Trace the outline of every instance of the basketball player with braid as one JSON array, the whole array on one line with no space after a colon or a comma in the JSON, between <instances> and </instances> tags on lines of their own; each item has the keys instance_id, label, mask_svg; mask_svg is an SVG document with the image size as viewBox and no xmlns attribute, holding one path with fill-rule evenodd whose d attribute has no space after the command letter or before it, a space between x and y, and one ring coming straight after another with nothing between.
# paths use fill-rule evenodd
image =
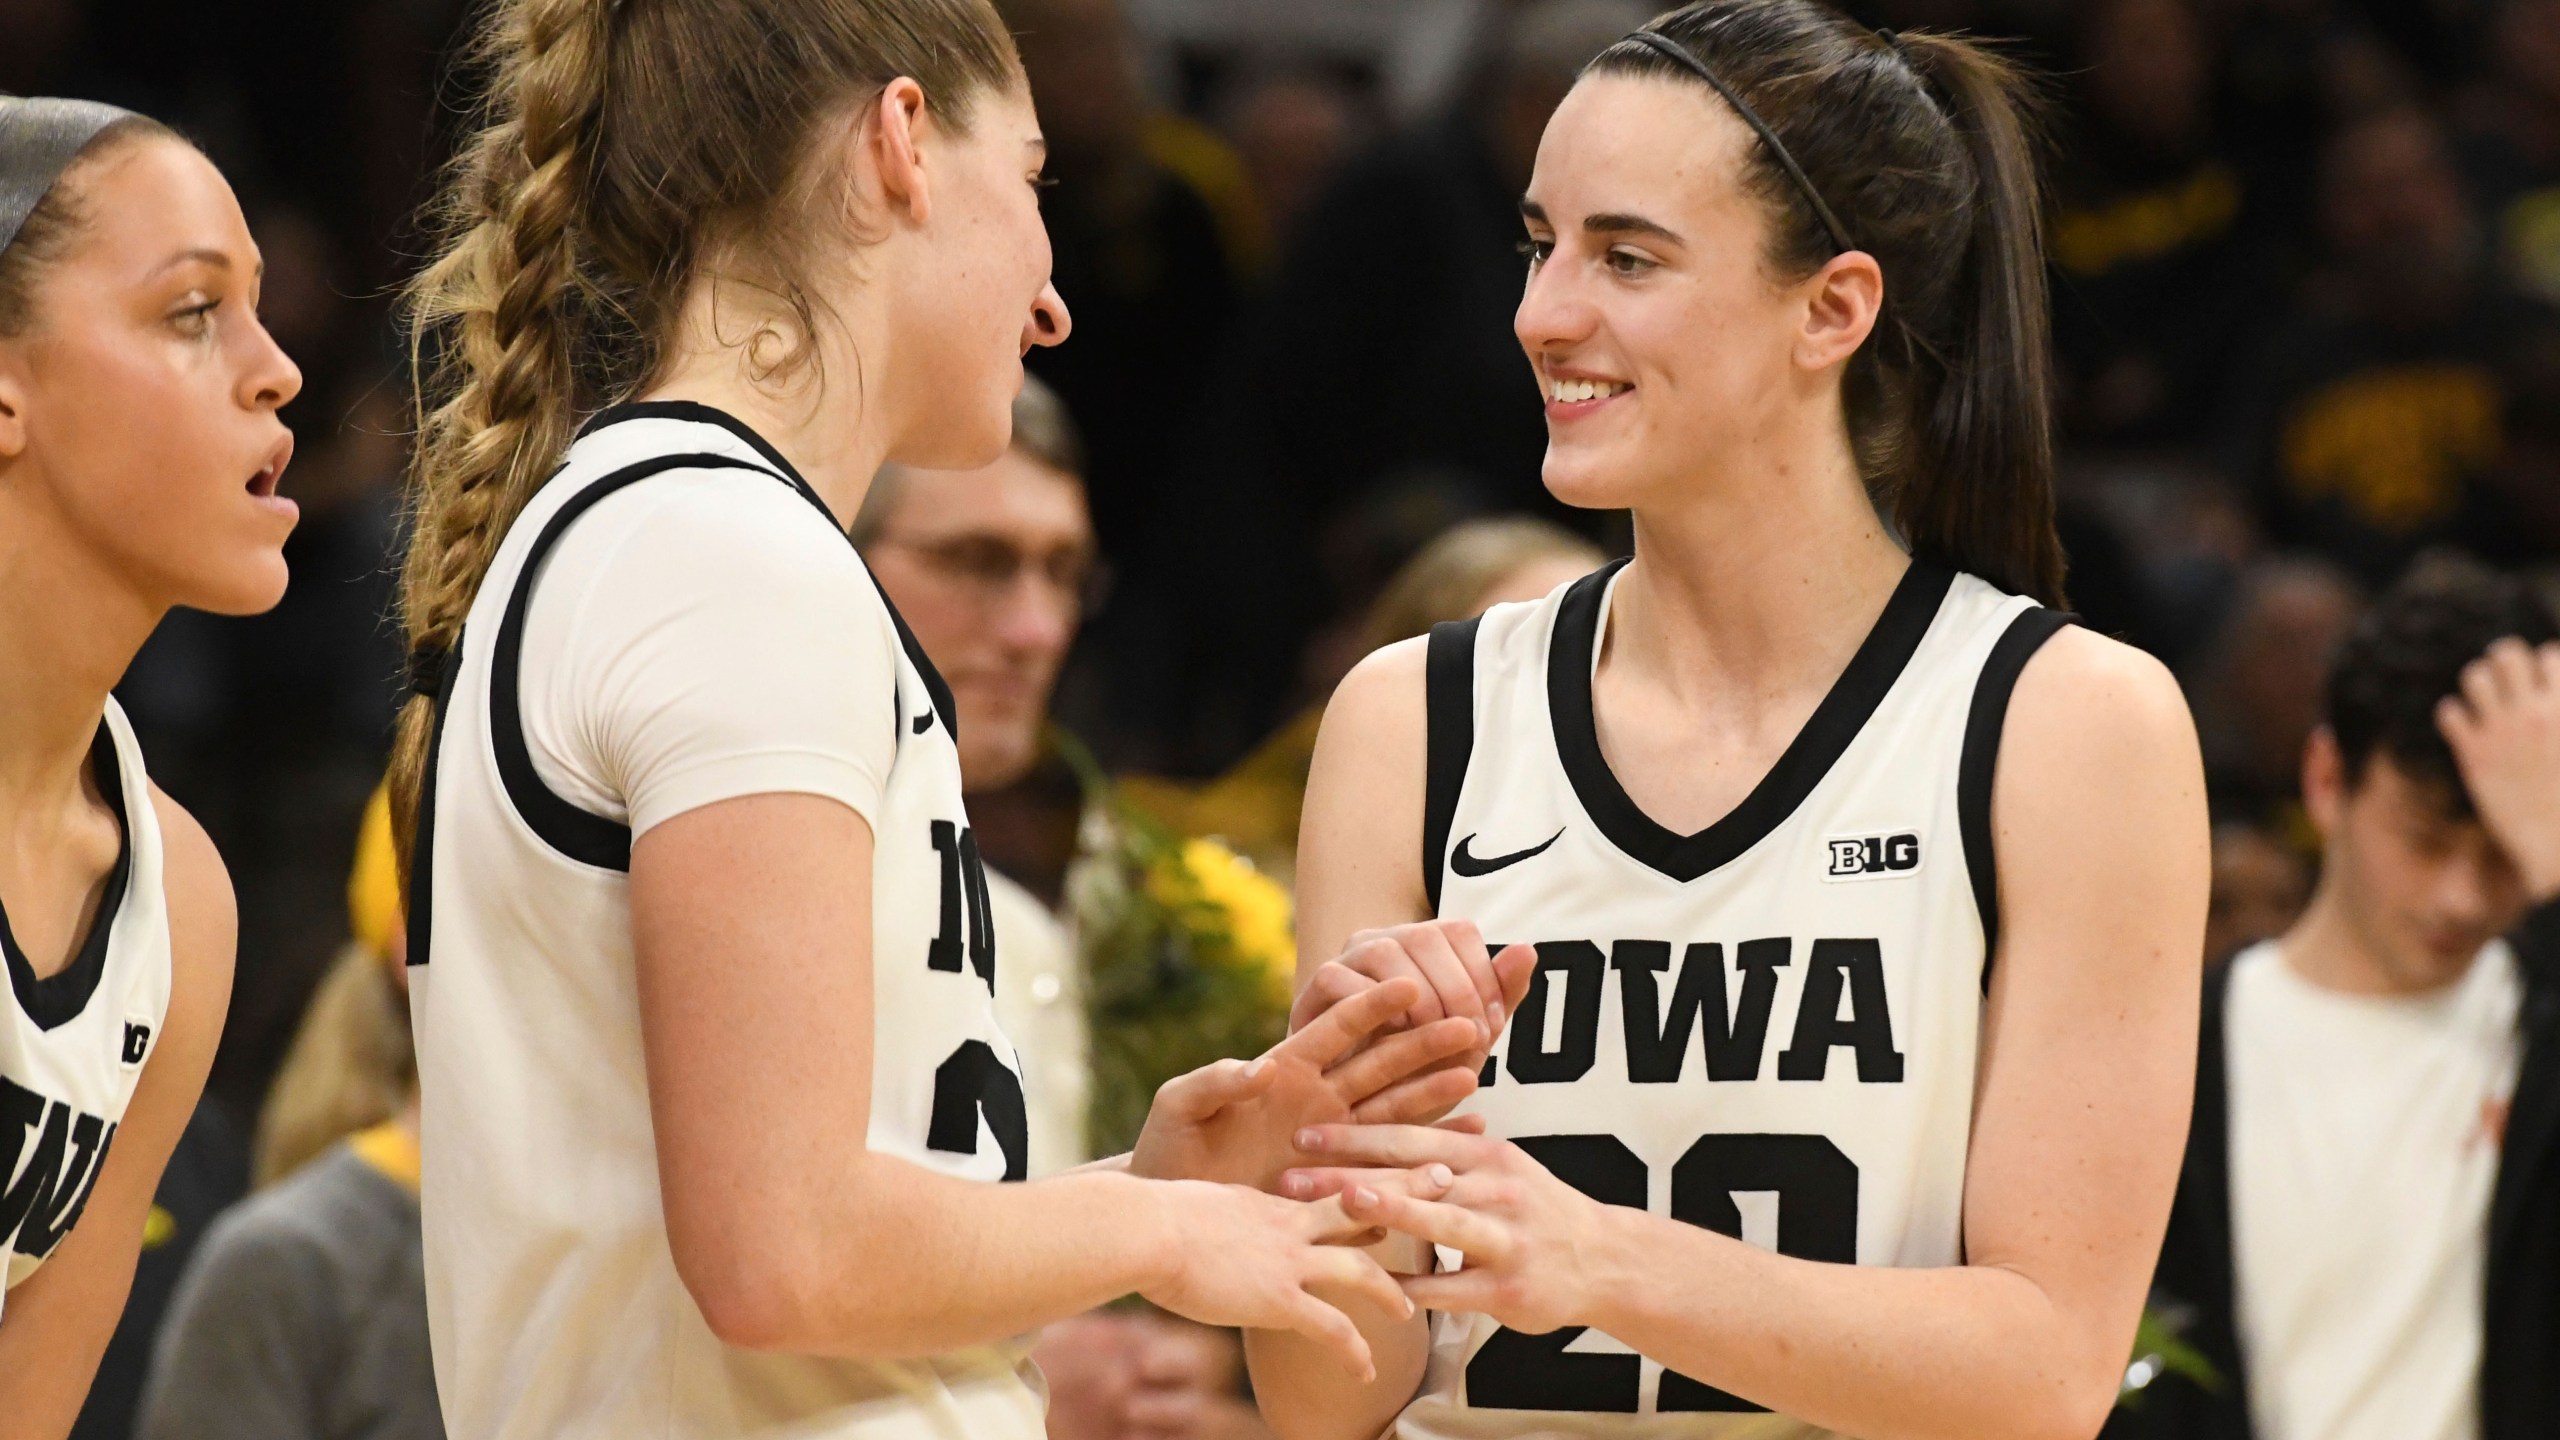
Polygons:
<instances>
[{"instance_id":1,"label":"basketball player with braid","mask_svg":"<svg viewBox=\"0 0 2560 1440\"><path fill-rule=\"evenodd\" d=\"M295 505L275 494L293 446L277 412L299 392L301 376L259 323L260 258L230 187L206 157L156 122L103 104L0 96L0 902L0 946L8 981L0 1000L0 1438L59 1440L75 1421L130 1288L154 1190L204 1085L228 1003L236 926L229 876L201 827L149 781L131 729L110 693L162 616L179 604L223 614L257 614L282 598Z\"/></svg>"},{"instance_id":2,"label":"basketball player with braid","mask_svg":"<svg viewBox=\"0 0 2560 1440\"><path fill-rule=\"evenodd\" d=\"M1410 1126L1316 1126L1283 1193L1345 1193L1350 1212L1426 1242L1403 1286L1432 1322L1344 1298L1369 1334L1379 1378L1345 1385L1296 1336L1252 1336L1256 1393L1287 1440L1492 1440L1496 1437L2090 1437L2114 1402L2173 1192L2190 1095L2208 859L2200 759L2178 688L2154 661L2063 621L2063 561L2054 536L2040 205L2023 76L1961 38L1873 33L1816 0L1705 0L1669 14L1597 57L1550 123L1523 206L1530 266L1516 329L1548 402L1548 487L1569 504L1634 511L1634 560L1371 659L1339 689L1318 748L1301 843L1302 954L1328 954L1357 929L1444 916L1538 948L1537 975L1464 1114L1489 1134Z\"/></svg>"},{"instance_id":3,"label":"basketball player with braid","mask_svg":"<svg viewBox=\"0 0 2560 1440\"><path fill-rule=\"evenodd\" d=\"M1400 944L1486 980L1445 1018L1414 980L1357 990L1259 1062L1218 1065L1166 1086L1134 1157L1020 1185L1027 1159L1019 1065L992 1017L998 942L965 808L951 697L844 533L881 465L967 471L1004 453L1025 353L1068 337L1036 198L1044 150L1014 46L986 0L499 0L483 20L487 123L451 177L443 248L412 293L425 386L405 605L415 679L393 780L408 851L411 992L422 1088L423 1222L432 1350L446 1425L453 1437L1039 1437L1044 1423L1026 1332L1134 1291L1198 1321L1304 1332L1337 1376L1366 1373L1364 1341L1328 1295L1409 1309L1338 1206L1271 1195L1303 1119L1434 1119L1473 1088L1504 973L1462 935Z\"/></svg>"}]
</instances>

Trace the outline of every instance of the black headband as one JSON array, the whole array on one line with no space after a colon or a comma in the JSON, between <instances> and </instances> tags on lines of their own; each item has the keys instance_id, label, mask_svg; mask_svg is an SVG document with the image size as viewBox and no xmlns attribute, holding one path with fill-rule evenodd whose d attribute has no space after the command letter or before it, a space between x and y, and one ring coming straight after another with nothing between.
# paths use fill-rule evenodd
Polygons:
<instances>
[{"instance_id":1,"label":"black headband","mask_svg":"<svg viewBox=\"0 0 2560 1440\"><path fill-rule=\"evenodd\" d=\"M1658 31L1644 28L1626 37L1627 41L1648 48L1695 74L1722 97L1754 131L1812 207L1839 252L1857 250L1846 229L1773 130L1734 90L1691 50Z\"/></svg>"},{"instance_id":2,"label":"black headband","mask_svg":"<svg viewBox=\"0 0 2560 1440\"><path fill-rule=\"evenodd\" d=\"M96 102L56 98L0 95L0 252L8 249L32 212L81 153L108 127L132 116L132 112Z\"/></svg>"}]
</instances>

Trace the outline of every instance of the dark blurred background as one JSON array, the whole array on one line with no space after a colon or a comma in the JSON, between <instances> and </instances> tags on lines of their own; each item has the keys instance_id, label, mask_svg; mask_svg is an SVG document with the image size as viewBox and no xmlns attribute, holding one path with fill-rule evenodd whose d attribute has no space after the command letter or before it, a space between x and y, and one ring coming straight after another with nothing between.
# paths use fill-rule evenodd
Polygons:
<instances>
[{"instance_id":1,"label":"dark blurred background","mask_svg":"<svg viewBox=\"0 0 2560 1440\"><path fill-rule=\"evenodd\" d=\"M2254 937L2300 893L2311 849L2292 796L2325 652L2370 592L2434 545L2532 568L2560 551L2560 0L1883 0L1849 6L1868 22L2006 36L2054 75L2053 270L2074 601L2093 623L2160 654L2185 678L2206 737L2218 807L2216 948ZM1619 525L1555 508L1538 484L1544 421L1508 324L1522 279L1515 208L1542 124L1582 60L1649 13L1622 0L1008 0L1056 152L1050 218L1077 339L1034 360L1091 436L1091 501L1114 581L1069 670L1061 717L1118 772L1212 777L1329 687L1355 657L1358 617L1406 557L1460 519L1546 513L1614 545ZM388 297L419 256L410 218L459 121L450 74L462 0L0 0L0 90L108 98L173 122L203 144L237 185L268 258L267 319L310 380L289 415L303 447L286 486L305 506L285 605L253 621L173 616L122 692L163 783L213 831L241 892L240 977L206 1122L246 1129L313 984L344 936L343 877L360 807L381 771L400 655L386 616L398 533L404 386Z\"/></svg>"}]
</instances>

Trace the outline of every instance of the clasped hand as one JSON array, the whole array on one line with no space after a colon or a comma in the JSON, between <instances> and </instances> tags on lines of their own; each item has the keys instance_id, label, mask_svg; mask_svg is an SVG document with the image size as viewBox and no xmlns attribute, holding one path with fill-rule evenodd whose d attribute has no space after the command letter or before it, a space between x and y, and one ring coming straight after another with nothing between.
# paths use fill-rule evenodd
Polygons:
<instances>
[{"instance_id":1,"label":"clasped hand","mask_svg":"<svg viewBox=\"0 0 2560 1440\"><path fill-rule=\"evenodd\" d=\"M1469 1096L1504 1019L1523 997L1536 960L1532 947L1516 945L1493 957L1470 922L1435 921L1363 933L1306 984L1292 1017L1293 1034L1253 1062L1226 1060L1172 1080L1160 1089L1130 1160L1131 1172L1147 1178L1215 1180L1277 1193L1282 1171L1307 1159L1293 1141L1307 1127L1334 1124L1431 1124Z\"/></svg>"}]
</instances>

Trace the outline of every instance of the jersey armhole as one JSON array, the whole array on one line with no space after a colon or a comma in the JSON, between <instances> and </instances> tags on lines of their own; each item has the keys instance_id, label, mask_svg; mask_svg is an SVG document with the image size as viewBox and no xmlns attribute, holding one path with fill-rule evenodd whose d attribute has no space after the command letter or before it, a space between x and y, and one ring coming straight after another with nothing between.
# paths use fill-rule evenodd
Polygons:
<instances>
[{"instance_id":1,"label":"jersey armhole","mask_svg":"<svg viewBox=\"0 0 2560 1440\"><path fill-rule=\"evenodd\" d=\"M1480 618L1435 625L1429 637L1426 666L1427 744L1426 795L1422 859L1425 890L1434 917L1440 910L1451 828L1470 760L1474 738L1473 705L1474 655Z\"/></svg>"},{"instance_id":2,"label":"jersey armhole","mask_svg":"<svg viewBox=\"0 0 2560 1440\"><path fill-rule=\"evenodd\" d=\"M2000 918L1992 814L1993 792L2001 740L2014 688L2027 662L2054 636L2078 620L2072 614L2039 607L2019 613L1995 643L1977 679L1964 734L1958 772L1958 815L1961 840L1984 937L1982 988L1988 994L1998 939Z\"/></svg>"}]
</instances>

